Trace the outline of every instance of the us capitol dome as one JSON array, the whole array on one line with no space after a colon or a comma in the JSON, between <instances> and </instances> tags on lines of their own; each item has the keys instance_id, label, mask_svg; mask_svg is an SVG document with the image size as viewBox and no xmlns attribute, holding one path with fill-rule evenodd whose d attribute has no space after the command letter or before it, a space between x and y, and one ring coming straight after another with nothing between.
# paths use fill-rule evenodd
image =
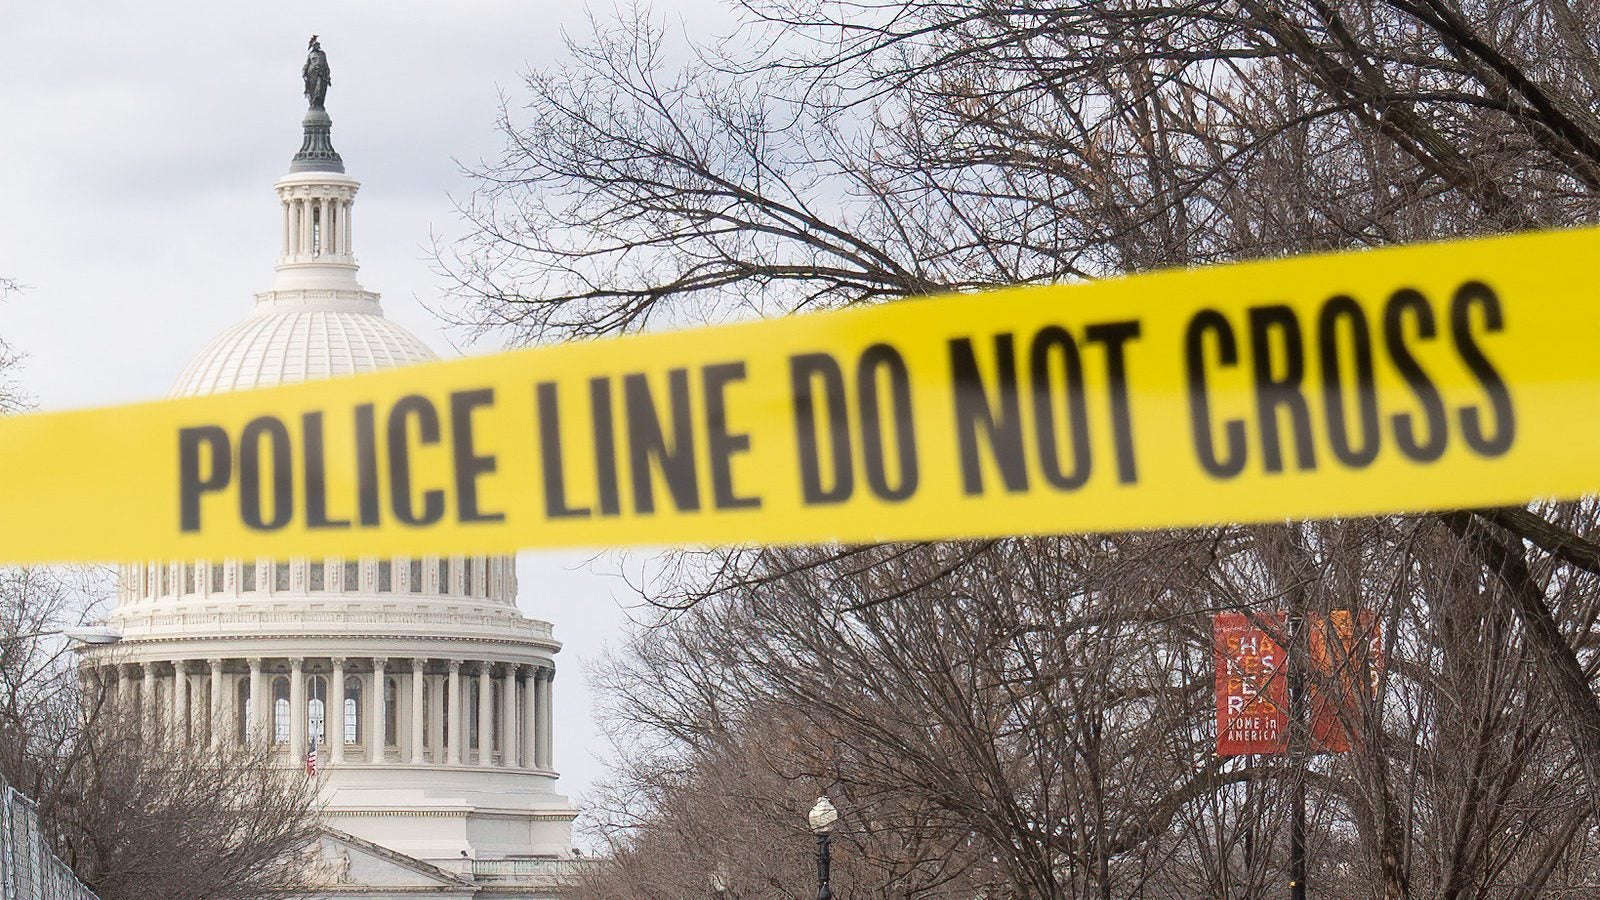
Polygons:
<instances>
[{"instance_id":1,"label":"us capitol dome","mask_svg":"<svg viewBox=\"0 0 1600 900\"><path fill-rule=\"evenodd\" d=\"M325 800L325 828L317 850L329 863L328 887L314 895L544 897L559 889L570 853L573 806L554 789L551 701L557 643L550 624L520 614L514 558L501 556L150 560L120 567L117 603L106 624L123 633L120 643L83 652L85 673L110 684L119 702L192 746L268 740L286 767L301 767L314 746ZM433 360L426 344L384 316L378 296L358 283L352 212L360 184L344 172L324 106L327 59L314 39L305 75L310 106L303 122L303 145L276 186L282 228L274 284L256 297L249 316L213 339L180 374L171 395L184 398L365 372Z\"/></svg>"}]
</instances>

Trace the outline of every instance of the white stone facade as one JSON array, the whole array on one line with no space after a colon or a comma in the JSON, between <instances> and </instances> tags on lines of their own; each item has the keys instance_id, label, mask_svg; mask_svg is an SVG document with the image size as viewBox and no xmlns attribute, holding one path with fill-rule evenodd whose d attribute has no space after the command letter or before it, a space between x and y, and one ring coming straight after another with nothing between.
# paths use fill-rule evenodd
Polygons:
<instances>
[{"instance_id":1,"label":"white stone facade","mask_svg":"<svg viewBox=\"0 0 1600 900\"><path fill-rule=\"evenodd\" d=\"M122 566L118 602L107 623L124 634L121 643L83 652L85 672L112 686L121 702L190 742L269 741L287 768L301 768L313 740L317 745L328 827L318 853L335 868L322 895L546 897L569 862L573 808L555 789L551 703L557 643L548 623L526 618L518 611L514 560L506 557L425 557L151 561ZM378 297L358 284L352 213L359 184L340 171L301 171L278 181L283 236L273 289L256 296L252 315L211 342L178 378L173 395L194 396L375 370L433 359L425 344L383 316Z\"/></svg>"}]
</instances>

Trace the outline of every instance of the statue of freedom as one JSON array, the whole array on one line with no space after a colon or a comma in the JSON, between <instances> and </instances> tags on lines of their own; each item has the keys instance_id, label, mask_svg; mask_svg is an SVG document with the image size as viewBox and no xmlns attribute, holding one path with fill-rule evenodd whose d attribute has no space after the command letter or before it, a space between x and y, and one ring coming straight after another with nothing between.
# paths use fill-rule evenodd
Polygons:
<instances>
[{"instance_id":1,"label":"statue of freedom","mask_svg":"<svg viewBox=\"0 0 1600 900\"><path fill-rule=\"evenodd\" d=\"M308 45L308 55L303 68L304 92L309 102L311 109L318 110L324 109L324 103L328 87L331 83L331 74L326 55L321 46L317 35L312 35Z\"/></svg>"}]
</instances>

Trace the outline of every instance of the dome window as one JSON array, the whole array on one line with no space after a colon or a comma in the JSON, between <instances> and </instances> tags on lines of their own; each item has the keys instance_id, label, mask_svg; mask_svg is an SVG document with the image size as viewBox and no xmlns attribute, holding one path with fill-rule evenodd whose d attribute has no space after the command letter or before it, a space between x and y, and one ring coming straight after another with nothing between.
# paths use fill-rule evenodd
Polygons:
<instances>
[{"instance_id":1,"label":"dome window","mask_svg":"<svg viewBox=\"0 0 1600 900\"><path fill-rule=\"evenodd\" d=\"M361 682L357 679L352 678L346 680L345 697L343 703L344 716L343 723L343 739L345 744L350 745L358 744L361 739Z\"/></svg>"},{"instance_id":2,"label":"dome window","mask_svg":"<svg viewBox=\"0 0 1600 900\"><path fill-rule=\"evenodd\" d=\"M249 724L253 719L254 699L251 695L250 688L250 681L248 677L239 679L236 690L236 716L235 731L238 741L242 746L249 738Z\"/></svg>"},{"instance_id":3,"label":"dome window","mask_svg":"<svg viewBox=\"0 0 1600 900\"><path fill-rule=\"evenodd\" d=\"M469 750L475 751L479 749L480 745L479 737L480 733L479 714L480 705L479 694L485 687L484 679L479 676L469 676L464 679L465 704L467 737L467 746Z\"/></svg>"},{"instance_id":4,"label":"dome window","mask_svg":"<svg viewBox=\"0 0 1600 900\"><path fill-rule=\"evenodd\" d=\"M310 739L319 745L326 742L326 712L327 682L325 677L321 675L308 676L307 732Z\"/></svg>"},{"instance_id":5,"label":"dome window","mask_svg":"<svg viewBox=\"0 0 1600 900\"><path fill-rule=\"evenodd\" d=\"M396 679L389 677L385 679L384 740L385 747L394 747L398 745L398 727L397 717L398 705L397 700L398 688Z\"/></svg>"},{"instance_id":6,"label":"dome window","mask_svg":"<svg viewBox=\"0 0 1600 900\"><path fill-rule=\"evenodd\" d=\"M282 676L277 676L273 680L274 743L285 744L289 741L290 733L290 687L289 678Z\"/></svg>"}]
</instances>

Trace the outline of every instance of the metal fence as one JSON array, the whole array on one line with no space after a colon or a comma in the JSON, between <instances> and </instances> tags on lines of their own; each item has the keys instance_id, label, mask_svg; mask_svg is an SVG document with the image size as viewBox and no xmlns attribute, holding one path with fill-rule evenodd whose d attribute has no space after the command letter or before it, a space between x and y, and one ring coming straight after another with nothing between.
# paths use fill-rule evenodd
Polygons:
<instances>
[{"instance_id":1,"label":"metal fence","mask_svg":"<svg viewBox=\"0 0 1600 900\"><path fill-rule=\"evenodd\" d=\"M96 896L77 879L69 867L55 855L42 828L35 804L0 778L0 900L97 900Z\"/></svg>"}]
</instances>

